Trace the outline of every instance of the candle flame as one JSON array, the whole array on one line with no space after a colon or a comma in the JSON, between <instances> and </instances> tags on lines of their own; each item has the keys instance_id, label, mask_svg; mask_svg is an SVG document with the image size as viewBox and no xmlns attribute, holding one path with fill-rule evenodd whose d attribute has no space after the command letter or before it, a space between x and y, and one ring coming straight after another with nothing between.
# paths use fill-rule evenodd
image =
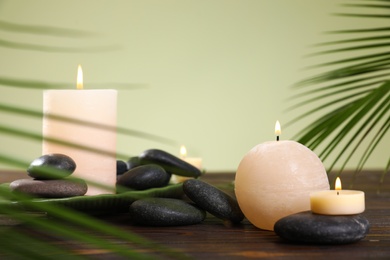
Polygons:
<instances>
[{"instance_id":1,"label":"candle flame","mask_svg":"<svg viewBox=\"0 0 390 260\"><path fill-rule=\"evenodd\" d=\"M187 154L187 151L184 145L183 144L180 148L180 154L181 158L185 158Z\"/></svg>"},{"instance_id":2,"label":"candle flame","mask_svg":"<svg viewBox=\"0 0 390 260\"><path fill-rule=\"evenodd\" d=\"M280 136L281 134L281 126L279 121L277 120L275 124L275 134L276 136Z\"/></svg>"},{"instance_id":3,"label":"candle flame","mask_svg":"<svg viewBox=\"0 0 390 260\"><path fill-rule=\"evenodd\" d=\"M82 65L78 65L77 78L77 89L83 89L83 72L81 66Z\"/></svg>"},{"instance_id":4,"label":"candle flame","mask_svg":"<svg viewBox=\"0 0 390 260\"><path fill-rule=\"evenodd\" d=\"M339 177L337 177L335 183L335 190L342 190L342 188L341 181Z\"/></svg>"}]
</instances>

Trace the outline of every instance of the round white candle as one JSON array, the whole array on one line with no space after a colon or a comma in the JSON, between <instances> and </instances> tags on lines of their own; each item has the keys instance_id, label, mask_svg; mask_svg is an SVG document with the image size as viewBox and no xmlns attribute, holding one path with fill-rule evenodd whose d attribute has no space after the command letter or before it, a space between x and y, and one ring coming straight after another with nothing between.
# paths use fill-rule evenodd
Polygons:
<instances>
[{"instance_id":1,"label":"round white candle","mask_svg":"<svg viewBox=\"0 0 390 260\"><path fill-rule=\"evenodd\" d=\"M245 216L252 224L259 228L267 230L273 230L274 223L282 217L302 211L310 210L310 201L309 196L312 191L329 189L329 183L325 169L321 161L315 153L303 145L294 141L270 141L258 145L253 148L244 156L239 165L236 173L235 182L235 192L239 205Z\"/></svg>"},{"instance_id":2,"label":"round white candle","mask_svg":"<svg viewBox=\"0 0 390 260\"><path fill-rule=\"evenodd\" d=\"M70 156L76 163L76 169L72 176L87 180L88 188L86 195L94 195L106 193L112 193L115 191L116 177L116 132L103 127L87 125L90 123L102 125L109 127L116 127L116 121L117 91L110 89L100 90L50 90L44 91L43 102L43 137L52 138L97 150L104 151L104 153L69 146L65 144L60 144L47 140L43 140L42 150L43 154L56 153L61 153ZM50 115L64 117L80 121L78 122L70 122L52 117ZM95 182L107 185L111 189L106 189L94 186L91 182ZM86 122L85 124L79 122Z\"/></svg>"},{"instance_id":3,"label":"round white candle","mask_svg":"<svg viewBox=\"0 0 390 260\"><path fill-rule=\"evenodd\" d=\"M311 210L313 213L325 215L348 215L359 214L365 211L365 199L364 192L355 190L341 190L341 182L340 183L340 188L337 190L337 181L336 182L336 190L331 190L319 191L311 193L310 196ZM339 177L338 180L339 183Z\"/></svg>"}]
</instances>

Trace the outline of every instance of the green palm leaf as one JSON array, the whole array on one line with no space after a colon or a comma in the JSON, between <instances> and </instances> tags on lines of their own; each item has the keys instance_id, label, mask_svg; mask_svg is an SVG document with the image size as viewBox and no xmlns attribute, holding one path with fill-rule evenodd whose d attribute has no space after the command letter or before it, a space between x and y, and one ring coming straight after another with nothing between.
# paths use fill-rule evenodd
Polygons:
<instances>
[{"instance_id":1,"label":"green palm leaf","mask_svg":"<svg viewBox=\"0 0 390 260\"><path fill-rule=\"evenodd\" d=\"M29 25L14 23L2 20L0 20L0 31L6 31L16 33L40 35L44 36L65 37L80 38L91 37L95 37L99 35L96 33L85 31L47 26L33 25ZM66 47L52 46L37 44L33 44L22 42L18 42L2 38L0 38L0 47L16 49L33 51L50 52L69 52L73 53L82 52L94 52L111 51L121 49L121 47L117 45L101 46L72 47Z\"/></svg>"},{"instance_id":2,"label":"green palm leaf","mask_svg":"<svg viewBox=\"0 0 390 260\"><path fill-rule=\"evenodd\" d=\"M45 117L55 120L66 122L73 124L83 125L98 128L104 129L108 131L113 131L119 134L128 135L149 140L153 140L158 142L167 144L175 147L179 146L178 142L171 139L138 130L120 127L114 127L108 126L101 124L90 122L53 114L46 114ZM7 104L0 104L0 110L11 114L23 115L28 117L40 119L44 116L43 112ZM30 131L27 131L13 127L10 127L0 123L0 132L12 135L17 135L21 137L26 138L34 139L40 142L43 138L40 133L34 133ZM83 147L75 143L64 142L63 140L53 139L49 141L58 143L62 143L69 146L73 146L81 148L87 150L93 150L89 147ZM127 159L128 155L123 155L117 154L118 158L123 159ZM95 149L96 152L104 153L105 151Z\"/></svg>"},{"instance_id":3,"label":"green palm leaf","mask_svg":"<svg viewBox=\"0 0 390 260\"><path fill-rule=\"evenodd\" d=\"M315 114L318 118L305 127L296 137L298 141L305 144L312 149L319 149L319 157L324 160L329 159L330 155L336 153L336 158L330 163L329 172L336 167L337 163L341 163L339 173L345 168L350 159L354 157L358 150L363 151L356 168L356 173L362 169L370 156L387 134L390 126L390 27L370 28L334 31L330 33L342 35L343 39L338 41L334 41L317 44L315 48L326 48L309 56L328 55L348 55L347 58L338 58L334 61L313 65L310 69L324 68L323 72L301 81L294 86L300 93L294 96L294 100L298 100L292 108L296 108L315 104L313 108L297 117L287 124L295 123L302 119ZM366 4L359 0L357 4L350 4L345 6L357 8L364 8L365 13L343 13L338 15L363 19L389 19L390 15L366 12L370 10L380 10L386 13L390 11L390 1L373 0ZM382 179L390 167L390 158L388 162L384 162L384 173ZM352 34L350 38L345 37Z\"/></svg>"},{"instance_id":4,"label":"green palm leaf","mask_svg":"<svg viewBox=\"0 0 390 260\"><path fill-rule=\"evenodd\" d=\"M59 206L47 204L31 204L27 197L11 193L3 187L0 190L0 196L6 197L11 195L15 199L23 201L28 205L38 211L45 212L50 212L51 218L45 218L33 217L20 209L11 205L13 204L5 203L1 204L0 213L5 214L23 222L33 229L41 230L46 230L53 235L73 240L97 248L106 250L124 256L139 259L152 259L152 257L139 253L134 250L129 250L128 246L112 242L108 239L101 238L97 234L104 236L113 236L117 239L133 243L153 250L157 249L161 252L170 255L173 251L134 234L122 230L105 222L78 212ZM48 255L48 250L53 250L57 253L61 253L69 256L72 252L67 252L60 248L53 247L53 245L42 244L38 241L33 244L40 244L44 249L41 253L42 256ZM5 240L3 235L0 240L2 247L9 249L8 245L15 242L12 240ZM23 236L17 236L16 239L29 239ZM175 254L178 258L182 258L183 256L175 252ZM5 231L6 236L9 234ZM35 253L39 254L39 251Z\"/></svg>"},{"instance_id":5,"label":"green palm leaf","mask_svg":"<svg viewBox=\"0 0 390 260\"><path fill-rule=\"evenodd\" d=\"M10 192L9 187L0 185L0 258L27 259L69 259L69 256L76 259L85 259L82 254L78 254L56 243L47 243L47 237L59 238L72 241L86 248L92 248L115 255L131 259L155 259L156 257L143 252L157 252L170 258L187 258L183 254L162 246L133 233L119 228L107 222L86 214L53 204L29 204L29 198ZM66 37L77 38L98 36L97 34L78 30L45 26L34 26L14 23L0 20L0 30L21 34L29 33L39 36ZM90 46L78 48L19 43L1 37L0 47L16 49L27 51L41 51L49 53L62 52L94 52L111 51L119 49L117 45L103 46ZM0 76L0 85L13 88L35 89L40 91L44 89L65 88L66 83L49 83L44 81L20 79ZM109 129L122 134L152 140L178 146L175 141L162 137L132 129L121 128ZM26 130L8 126L2 123L0 127L0 133L6 135L16 135L20 137L41 142L43 137L40 133L36 133ZM42 112L2 103L0 107L0 112L35 118L42 118ZM21 208L13 207L11 200L24 200L31 210L42 212L50 212L52 217L33 216ZM24 169L31 163L0 153L0 162ZM1 224L2 218L10 219L22 223L22 229L19 225L11 226ZM58 120L69 121L76 124L90 124L87 122L81 122L55 115L46 115ZM126 89L144 86L131 84L117 84L112 84L118 88ZM79 146L80 149L90 149L92 148ZM78 144L64 143L68 145L78 146ZM123 159L128 158L124 155L118 155ZM94 125L94 127L107 127L102 125ZM51 141L63 143L60 139ZM101 153L105 151L95 151Z\"/></svg>"},{"instance_id":6,"label":"green palm leaf","mask_svg":"<svg viewBox=\"0 0 390 260\"><path fill-rule=\"evenodd\" d=\"M7 31L15 33L23 33L28 34L41 35L61 37L68 37L77 38L94 37L99 36L99 33L94 32L64 28L50 26L36 25L29 25L11 22L3 20L0 20L0 30Z\"/></svg>"}]
</instances>

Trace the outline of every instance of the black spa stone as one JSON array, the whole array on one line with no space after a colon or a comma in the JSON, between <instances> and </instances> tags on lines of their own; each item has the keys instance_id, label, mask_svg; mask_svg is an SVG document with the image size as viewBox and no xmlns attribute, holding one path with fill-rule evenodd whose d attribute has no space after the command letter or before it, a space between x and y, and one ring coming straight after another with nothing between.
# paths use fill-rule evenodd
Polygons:
<instances>
[{"instance_id":1,"label":"black spa stone","mask_svg":"<svg viewBox=\"0 0 390 260\"><path fill-rule=\"evenodd\" d=\"M128 170L132 169L133 168L137 167L141 165L140 160L138 156L132 156L134 157L130 157L127 162Z\"/></svg>"},{"instance_id":2,"label":"black spa stone","mask_svg":"<svg viewBox=\"0 0 390 260\"><path fill-rule=\"evenodd\" d=\"M206 212L182 200L169 198L147 198L138 200L131 204L129 212L131 219L134 224L150 226L176 226L191 225L199 223L203 221L206 215Z\"/></svg>"},{"instance_id":3,"label":"black spa stone","mask_svg":"<svg viewBox=\"0 0 390 260\"><path fill-rule=\"evenodd\" d=\"M369 231L370 223L363 215L324 215L314 214L310 211L306 211L284 217L275 223L274 228L275 233L285 240L298 243L319 244L344 244L356 242L364 238Z\"/></svg>"},{"instance_id":4,"label":"black spa stone","mask_svg":"<svg viewBox=\"0 0 390 260\"><path fill-rule=\"evenodd\" d=\"M121 175L126 172L128 171L128 166L126 162L119 160L117 160L116 165L116 171L117 175Z\"/></svg>"},{"instance_id":5,"label":"black spa stone","mask_svg":"<svg viewBox=\"0 0 390 260\"><path fill-rule=\"evenodd\" d=\"M87 191L87 185L84 180L77 179L43 180L20 179L14 181L10 183L10 188L13 192L17 192L27 194L35 197L44 198L64 198L69 197L80 196L84 195Z\"/></svg>"},{"instance_id":6,"label":"black spa stone","mask_svg":"<svg viewBox=\"0 0 390 260\"><path fill-rule=\"evenodd\" d=\"M203 209L215 216L221 219L231 221L232 223L236 223L240 222L245 218L236 200L232 197L224 192L213 186L207 183L200 180L194 179L190 179L183 182L183 187L184 193L198 206Z\"/></svg>"},{"instance_id":7,"label":"black spa stone","mask_svg":"<svg viewBox=\"0 0 390 260\"><path fill-rule=\"evenodd\" d=\"M196 178L201 176L202 172L198 168L183 160L169 153L162 150L156 149L150 149L143 152L139 157L140 163L143 165L152 164L156 164L164 168L169 173L187 177L192 177Z\"/></svg>"},{"instance_id":8,"label":"black spa stone","mask_svg":"<svg viewBox=\"0 0 390 260\"><path fill-rule=\"evenodd\" d=\"M128 171L120 176L117 181L117 191L121 192L127 189L125 188L140 190L145 190L145 189L161 187L166 186L170 180L171 174L167 173L163 168L157 165L150 164L148 165L139 166Z\"/></svg>"},{"instance_id":9,"label":"black spa stone","mask_svg":"<svg viewBox=\"0 0 390 260\"><path fill-rule=\"evenodd\" d=\"M72 174L76 168L76 164L74 160L70 157L66 155L62 154L46 154L32 161L30 165L27 170L29 176L36 179L42 180L57 179L61 179L66 177Z\"/></svg>"}]
</instances>

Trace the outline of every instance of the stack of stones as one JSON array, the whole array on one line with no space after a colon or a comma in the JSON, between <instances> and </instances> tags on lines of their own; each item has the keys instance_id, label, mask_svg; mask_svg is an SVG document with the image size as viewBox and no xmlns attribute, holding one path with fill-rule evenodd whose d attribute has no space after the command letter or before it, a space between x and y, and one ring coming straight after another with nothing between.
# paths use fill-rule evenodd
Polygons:
<instances>
[{"instance_id":1,"label":"stack of stones","mask_svg":"<svg viewBox=\"0 0 390 260\"><path fill-rule=\"evenodd\" d=\"M118 177L117 184L117 192L119 193L134 190L143 190L161 187L168 185L172 174L188 177L193 177L183 182L183 191L186 197L182 199L164 198L146 198L135 201L130 206L130 218L134 224L153 226L172 226L196 224L202 222L205 218L207 212L221 219L227 223L237 223L243 220L244 216L238 205L237 201L233 197L211 185L198 179L201 175L201 171L197 168L183 160L173 155L161 150L155 149L145 150L141 155L129 159L126 163L118 161L117 166Z\"/></svg>"},{"instance_id":2,"label":"stack of stones","mask_svg":"<svg viewBox=\"0 0 390 260\"><path fill-rule=\"evenodd\" d=\"M10 189L14 192L21 193L40 198L64 198L84 195L87 191L87 185L84 180L68 177L73 173L76 168L76 164L73 159L66 155L60 154L47 154L36 159L32 162L27 170L28 175L34 179L22 179L16 180L10 183Z\"/></svg>"},{"instance_id":3,"label":"stack of stones","mask_svg":"<svg viewBox=\"0 0 390 260\"><path fill-rule=\"evenodd\" d=\"M135 157L130 158L127 162L117 160L117 193L123 193L124 197L128 193L139 194L139 191L145 191L145 195L148 189L156 189L168 186L172 174L188 177L192 177L181 184L173 184L182 186L182 198L173 198L157 197L146 197L129 204L129 216L131 223L139 225L156 226L175 226L197 224L205 219L207 212L219 218L226 224L232 224L242 222L244 216L236 200L228 194L209 184L198 179L202 173L199 169L179 158L162 150L150 149ZM84 181L70 178L76 167L75 162L68 156L61 154L49 154L40 157L33 161L27 170L28 175L34 179L23 179L14 181L10 185L11 190L40 198L53 198L49 201L58 201L54 198L64 198L84 195L88 188ZM113 197L122 195L103 195L97 196L97 200L103 196Z\"/></svg>"}]
</instances>

